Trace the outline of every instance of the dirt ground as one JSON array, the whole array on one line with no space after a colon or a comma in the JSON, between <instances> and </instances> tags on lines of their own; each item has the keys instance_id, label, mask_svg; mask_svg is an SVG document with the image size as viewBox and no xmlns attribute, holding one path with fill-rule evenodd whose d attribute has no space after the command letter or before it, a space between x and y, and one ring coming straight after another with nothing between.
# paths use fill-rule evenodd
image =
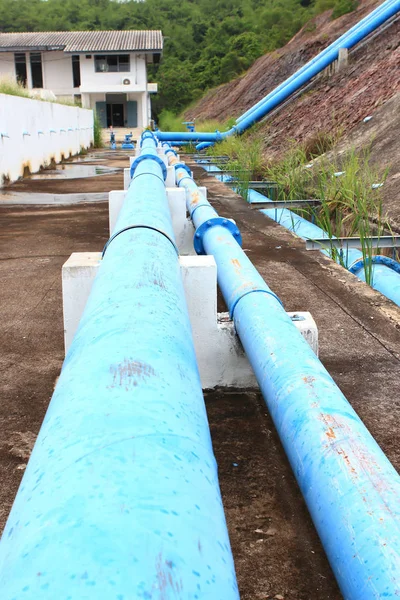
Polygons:
<instances>
[{"instance_id":1,"label":"dirt ground","mask_svg":"<svg viewBox=\"0 0 400 600\"><path fill-rule=\"evenodd\" d=\"M4 206L0 204L0 361L2 376L0 384L0 526L4 525L30 452L51 396L63 359L63 334L61 292L61 267L72 251L100 251L108 237L107 203L88 204L62 207ZM242 232L245 250L288 310L310 310L319 327L321 359L396 467L400 467L400 442L396 425L400 417L399 382L400 368L400 309L319 253L306 252L302 242L256 211L250 211L245 202L213 178L205 178L202 169L195 172L209 188L209 198L220 213L234 218ZM341 596L262 398L258 393L217 390L206 393L206 403L242 600L281 598L285 600L340 600ZM91 192L99 191L101 176L91 182ZM78 180L74 191L78 191L85 180Z\"/></svg>"}]
</instances>

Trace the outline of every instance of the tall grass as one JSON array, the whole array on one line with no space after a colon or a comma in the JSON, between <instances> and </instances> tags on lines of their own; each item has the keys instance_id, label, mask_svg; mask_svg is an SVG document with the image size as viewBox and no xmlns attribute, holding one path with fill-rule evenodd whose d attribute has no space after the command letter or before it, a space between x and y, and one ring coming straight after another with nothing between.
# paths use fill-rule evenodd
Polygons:
<instances>
[{"instance_id":1,"label":"tall grass","mask_svg":"<svg viewBox=\"0 0 400 600\"><path fill-rule=\"evenodd\" d=\"M94 137L93 146L96 148L100 148L104 146L104 144L102 136L102 129L100 121L96 112L94 110L93 113L93 139Z\"/></svg>"},{"instance_id":2,"label":"tall grass","mask_svg":"<svg viewBox=\"0 0 400 600\"><path fill-rule=\"evenodd\" d=\"M30 98L28 90L23 86L14 80L8 77L0 78L0 93L3 94L23 97Z\"/></svg>"},{"instance_id":3,"label":"tall grass","mask_svg":"<svg viewBox=\"0 0 400 600\"><path fill-rule=\"evenodd\" d=\"M161 131L187 131L186 126L182 124L183 118L164 108L159 115L159 120L158 125Z\"/></svg>"},{"instance_id":4,"label":"tall grass","mask_svg":"<svg viewBox=\"0 0 400 600\"><path fill-rule=\"evenodd\" d=\"M354 148L341 157L335 155L329 158L322 157L312 165L308 164L309 155L305 147L293 146L281 160L268 166L267 173L279 183L279 200L288 200L314 198L322 200L319 207L295 211L307 218L314 220L317 225L326 232L330 241L337 237L359 237L364 264L366 282L371 284L373 277L373 264L372 259L376 251L372 248L371 237L383 235L391 230L383 214L381 188L374 189L373 184L385 182L387 171L378 170L371 165L369 147L358 153ZM336 250L330 243L330 256L348 268L346 256Z\"/></svg>"},{"instance_id":5,"label":"tall grass","mask_svg":"<svg viewBox=\"0 0 400 600\"><path fill-rule=\"evenodd\" d=\"M161 131L185 132L188 131L187 127L182 123L186 120L183 115L177 115L167 109L163 109L160 114L158 124ZM216 120L207 120L195 119L195 130L198 132L212 132L217 130L224 131L230 127L229 123L233 120L229 119L227 123Z\"/></svg>"},{"instance_id":6,"label":"tall grass","mask_svg":"<svg viewBox=\"0 0 400 600\"><path fill-rule=\"evenodd\" d=\"M325 156L325 152L334 148L342 132L327 133L321 132L308 139L303 145L293 142L288 151L278 160L270 161L265 163L262 155L263 142L257 131L241 137L231 136L207 152L212 155L226 155L230 158L226 168L234 170L233 176L242 182L238 185L238 191L247 201L249 180L263 178L274 181L278 184L277 200L286 201L315 198L322 202L319 206L293 210L303 217L314 222L326 232L329 252L332 258L347 268L347 256L334 248L332 241L335 237L359 237L366 282L372 284L373 277L373 257L379 250L373 249L371 239L392 232L383 212L381 187L375 188L374 184L383 183L388 173L371 166L370 147L358 152L353 149L340 156L332 152Z\"/></svg>"}]
</instances>

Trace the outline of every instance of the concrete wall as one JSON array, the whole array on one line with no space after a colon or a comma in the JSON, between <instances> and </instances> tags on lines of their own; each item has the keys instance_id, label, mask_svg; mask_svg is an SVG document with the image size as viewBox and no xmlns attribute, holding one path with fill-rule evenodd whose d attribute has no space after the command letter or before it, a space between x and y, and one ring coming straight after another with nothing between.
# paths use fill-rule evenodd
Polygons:
<instances>
[{"instance_id":1,"label":"concrete wall","mask_svg":"<svg viewBox=\"0 0 400 600\"><path fill-rule=\"evenodd\" d=\"M43 88L53 91L52 92L58 97L63 96L72 96L74 93L79 95L79 88L73 88L72 61L71 55L67 55L61 51L54 51L50 52L42 52Z\"/></svg>"},{"instance_id":2,"label":"concrete wall","mask_svg":"<svg viewBox=\"0 0 400 600\"><path fill-rule=\"evenodd\" d=\"M26 168L33 172L38 171L41 166L46 166L53 160L59 162L62 158L62 154L66 158L77 153L83 148L88 148L93 141L93 111L47 102L19 97L0 94L0 186L5 180L16 181L23 173Z\"/></svg>"},{"instance_id":3,"label":"concrete wall","mask_svg":"<svg viewBox=\"0 0 400 600\"><path fill-rule=\"evenodd\" d=\"M15 78L16 75L15 72L14 53L2 52L0 54L0 78L5 76Z\"/></svg>"}]
</instances>

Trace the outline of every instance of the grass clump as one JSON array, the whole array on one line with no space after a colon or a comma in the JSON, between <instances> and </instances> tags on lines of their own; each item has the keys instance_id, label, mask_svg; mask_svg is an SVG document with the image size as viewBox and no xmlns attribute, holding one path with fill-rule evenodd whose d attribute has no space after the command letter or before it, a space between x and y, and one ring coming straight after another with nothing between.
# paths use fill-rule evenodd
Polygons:
<instances>
[{"instance_id":1,"label":"grass clump","mask_svg":"<svg viewBox=\"0 0 400 600\"><path fill-rule=\"evenodd\" d=\"M104 143L102 137L102 129L100 121L98 116L96 112L94 110L93 112L93 144L94 148L100 148L104 146Z\"/></svg>"},{"instance_id":2,"label":"grass clump","mask_svg":"<svg viewBox=\"0 0 400 600\"><path fill-rule=\"evenodd\" d=\"M289 200L313 198L321 200L321 206L295 210L298 214L315 222L328 236L327 244L330 256L345 267L349 267L346 256L328 243L336 237L359 237L364 264L365 277L368 284L372 284L373 274L373 264L372 259L376 252L371 245L371 237L387 234L390 227L383 214L382 203L382 189L375 184L382 184L386 179L387 171L381 172L370 164L370 148L357 153L354 148L342 156L324 157L309 165L309 154L305 148L300 146L293 146L282 160L271 165L267 169L270 177L274 178L279 186L278 200Z\"/></svg>"},{"instance_id":3,"label":"grass clump","mask_svg":"<svg viewBox=\"0 0 400 600\"><path fill-rule=\"evenodd\" d=\"M30 98L29 92L24 86L12 79L7 77L5 77L0 79L0 93L3 94L23 97Z\"/></svg>"},{"instance_id":4,"label":"grass clump","mask_svg":"<svg viewBox=\"0 0 400 600\"><path fill-rule=\"evenodd\" d=\"M182 124L183 118L164 108L159 115L159 121L158 125L160 130L168 132L169 131L174 131L172 132L178 131L180 132L187 131L186 126Z\"/></svg>"}]
</instances>

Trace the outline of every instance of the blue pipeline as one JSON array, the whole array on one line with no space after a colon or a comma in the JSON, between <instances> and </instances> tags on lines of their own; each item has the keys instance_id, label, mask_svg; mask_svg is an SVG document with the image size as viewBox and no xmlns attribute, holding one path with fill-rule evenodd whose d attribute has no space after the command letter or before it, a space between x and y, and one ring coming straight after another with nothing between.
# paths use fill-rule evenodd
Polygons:
<instances>
[{"instance_id":1,"label":"blue pipeline","mask_svg":"<svg viewBox=\"0 0 400 600\"><path fill-rule=\"evenodd\" d=\"M238 133L241 133L253 125L304 85L338 58L339 47L335 47L329 49L329 51L318 57L318 59L290 82L285 85L281 90L276 92L271 98L256 109L236 126ZM378 11L374 18L370 18L363 26L358 28L341 43L340 47L349 49L353 47L395 14L400 10L400 0L396 0L388 5L383 10L375 9Z\"/></svg>"},{"instance_id":2,"label":"blue pipeline","mask_svg":"<svg viewBox=\"0 0 400 600\"><path fill-rule=\"evenodd\" d=\"M306 66L301 72L291 77L270 94L258 107L250 109L251 112L227 132L203 133L185 133L157 132L157 137L164 141L181 139L202 142L218 142L229 136L242 133L264 117L271 111L311 80L315 76L337 59L339 47L350 49L393 16L400 11L400 0L395 0L376 9L362 21L363 25L352 29L353 33L348 33L339 46L331 45Z\"/></svg>"},{"instance_id":3,"label":"blue pipeline","mask_svg":"<svg viewBox=\"0 0 400 600\"><path fill-rule=\"evenodd\" d=\"M263 395L345 600L373 600L397 597L400 593L400 477L326 370L294 326L274 292L270 289L237 243L239 237L222 224L222 220L200 192L185 170L177 167L177 182L187 190L187 207L199 235L200 251L213 255L217 263L218 283L234 321L236 329L255 373Z\"/></svg>"},{"instance_id":4,"label":"blue pipeline","mask_svg":"<svg viewBox=\"0 0 400 600\"><path fill-rule=\"evenodd\" d=\"M377 16L388 7L395 3L396 0L387 0L341 36L324 50L313 58L277 87L266 96L239 117L236 121L236 123L240 123L243 119L247 117L257 109L263 105L284 88L298 77L311 66L321 59L332 50L335 49L345 48L347 47L345 43L349 37L359 29L364 27L376 19Z\"/></svg>"},{"instance_id":5,"label":"blue pipeline","mask_svg":"<svg viewBox=\"0 0 400 600\"><path fill-rule=\"evenodd\" d=\"M161 166L157 160L154 139L142 139L142 154L148 157L138 163L111 240L108 244L77 332L71 346L12 509L0 545L0 595L2 600L79 600L209 598L235 600L239 598L203 398Z\"/></svg>"},{"instance_id":6,"label":"blue pipeline","mask_svg":"<svg viewBox=\"0 0 400 600\"><path fill-rule=\"evenodd\" d=\"M298 215L287 209L263 209L261 212L302 238L308 240L323 238L327 239L326 249L320 250L325 254L349 270L365 283L366 279L362 252L357 249L349 249L342 255L337 253L333 256L330 248L329 235L322 229ZM400 306L400 264L387 257L381 256L377 256L373 258L371 287L377 290L387 297L395 303ZM249 190L248 194L251 202L267 201L269 199L254 190ZM331 239L335 239L334 235Z\"/></svg>"},{"instance_id":7,"label":"blue pipeline","mask_svg":"<svg viewBox=\"0 0 400 600\"><path fill-rule=\"evenodd\" d=\"M330 237L323 229L287 209L263 209L259 211L305 240L327 239L326 249L321 249L321 252L347 269L362 281L366 282L366 277L362 252L357 249L349 249L344 253L331 254L329 239L335 239L335 236ZM370 285L395 303L400 306L400 264L388 257L379 255L372 257L372 281ZM254 190L248 190L248 199L254 203L273 201ZM202 164L200 159L198 163L207 171L213 170L218 171L218 167ZM216 175L216 178L223 182L228 180L232 181L232 177L228 175Z\"/></svg>"}]
</instances>

